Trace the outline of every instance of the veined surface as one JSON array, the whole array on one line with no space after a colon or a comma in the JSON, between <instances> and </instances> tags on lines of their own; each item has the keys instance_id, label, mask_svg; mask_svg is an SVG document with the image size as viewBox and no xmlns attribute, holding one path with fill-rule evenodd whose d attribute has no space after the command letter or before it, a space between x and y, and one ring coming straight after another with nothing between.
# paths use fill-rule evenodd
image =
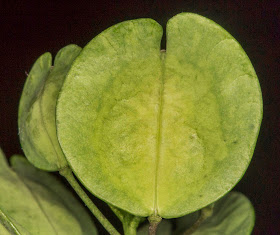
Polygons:
<instances>
[{"instance_id":1,"label":"veined surface","mask_svg":"<svg viewBox=\"0 0 280 235\"><path fill-rule=\"evenodd\" d=\"M162 28L152 19L142 19L124 22L107 29L91 41L83 50L74 63L65 81L58 101L57 114L58 137L66 158L81 181L93 194L114 205L137 215L146 216L157 214L166 218L178 217L201 208L222 196L234 186L246 170L252 155L259 129L262 113L261 93L256 75L248 58L240 46L228 33L215 23L203 17L194 14L182 13L172 18L167 24L167 48L165 56L161 56L160 47Z\"/></svg>"}]
</instances>

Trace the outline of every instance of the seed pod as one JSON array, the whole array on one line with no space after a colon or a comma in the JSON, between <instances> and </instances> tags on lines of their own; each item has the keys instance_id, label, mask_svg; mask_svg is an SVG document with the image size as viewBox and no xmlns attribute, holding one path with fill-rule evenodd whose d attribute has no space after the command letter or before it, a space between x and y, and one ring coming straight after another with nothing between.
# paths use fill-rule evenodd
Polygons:
<instances>
[{"instance_id":1,"label":"seed pod","mask_svg":"<svg viewBox=\"0 0 280 235\"><path fill-rule=\"evenodd\" d=\"M108 203L138 216L158 215L164 218L176 218L200 209L218 199L231 190L243 175L247 168L253 153L262 117L262 98L258 80L252 65L246 54L236 40L220 26L208 19L198 15L189 13L182 13L169 20L167 24L167 39L166 52L160 52L163 28L152 19L142 19L127 21L113 26L101 33L88 44L75 62L68 74L58 100L57 113L58 138L64 153L73 170L82 183L94 194Z\"/></svg>"},{"instance_id":2,"label":"seed pod","mask_svg":"<svg viewBox=\"0 0 280 235\"><path fill-rule=\"evenodd\" d=\"M39 57L33 66L27 78L20 101L19 110L19 116L18 120L20 141L23 150L29 161L35 166L42 169L50 171L56 171L67 165L64 155L58 142L56 131L56 120L55 116L57 99L67 73L76 57L80 54L81 48L75 45L68 45L59 51L55 58L54 66L51 66L52 61L52 57L50 53L46 53Z\"/></svg>"}]
</instances>

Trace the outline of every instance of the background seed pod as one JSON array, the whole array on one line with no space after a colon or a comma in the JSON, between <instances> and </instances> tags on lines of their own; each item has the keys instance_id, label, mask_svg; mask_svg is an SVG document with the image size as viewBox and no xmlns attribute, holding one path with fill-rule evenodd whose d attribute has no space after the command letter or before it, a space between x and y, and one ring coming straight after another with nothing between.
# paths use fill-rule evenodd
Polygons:
<instances>
[{"instance_id":1,"label":"background seed pod","mask_svg":"<svg viewBox=\"0 0 280 235\"><path fill-rule=\"evenodd\" d=\"M59 145L56 132L56 115L55 117L57 99L67 73L72 63L81 51L81 48L75 45L70 45L61 49L56 56L52 67L52 58L50 53L46 53L39 57L34 64L26 80L20 101L18 122L19 128L19 135L22 147L25 154L31 163L37 167L46 170L53 171L57 171L67 165L67 163Z\"/></svg>"}]
</instances>

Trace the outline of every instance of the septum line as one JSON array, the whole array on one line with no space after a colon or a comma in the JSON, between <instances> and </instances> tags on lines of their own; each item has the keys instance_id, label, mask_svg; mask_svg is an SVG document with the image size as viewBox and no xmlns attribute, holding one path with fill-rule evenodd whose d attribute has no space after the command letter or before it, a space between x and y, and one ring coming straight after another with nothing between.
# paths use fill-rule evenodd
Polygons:
<instances>
[{"instance_id":1,"label":"septum line","mask_svg":"<svg viewBox=\"0 0 280 235\"><path fill-rule=\"evenodd\" d=\"M161 65L162 72L161 72L159 96L159 102L158 121L158 129L157 136L156 153L156 157L155 176L155 188L154 207L154 215L156 216L158 213L158 206L157 202L158 194L158 184L159 164L161 152L162 131L162 120L163 104L164 80L164 67L165 55L166 57L165 51L161 51L160 53Z\"/></svg>"}]
</instances>

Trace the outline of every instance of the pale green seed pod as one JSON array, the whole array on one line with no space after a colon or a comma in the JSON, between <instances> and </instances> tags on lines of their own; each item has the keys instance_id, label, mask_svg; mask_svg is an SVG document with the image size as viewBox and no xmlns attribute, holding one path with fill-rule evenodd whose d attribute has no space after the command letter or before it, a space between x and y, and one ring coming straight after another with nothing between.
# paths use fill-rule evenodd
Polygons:
<instances>
[{"instance_id":1,"label":"pale green seed pod","mask_svg":"<svg viewBox=\"0 0 280 235\"><path fill-rule=\"evenodd\" d=\"M39 57L33 66L26 80L20 102L19 109L19 115L18 120L20 141L23 150L29 161L35 166L42 169L50 171L56 171L68 165L63 153L58 142L56 131L56 120L55 116L57 99L65 78L73 62L82 49L76 45L68 45L60 50L57 54L54 61L54 66L52 66L52 56L48 52Z\"/></svg>"},{"instance_id":2,"label":"pale green seed pod","mask_svg":"<svg viewBox=\"0 0 280 235\"><path fill-rule=\"evenodd\" d=\"M122 22L104 31L88 43L71 68L63 85L57 104L57 130L59 142L74 173L90 192L114 206L138 216L159 216L163 218L177 218L202 208L212 203L230 191L241 178L246 170L253 155L262 117L262 97L258 79L250 60L238 42L220 26L207 18L191 13L180 13L168 21L166 31L166 52L161 53L162 27L152 19L140 19Z\"/></svg>"}]
</instances>

